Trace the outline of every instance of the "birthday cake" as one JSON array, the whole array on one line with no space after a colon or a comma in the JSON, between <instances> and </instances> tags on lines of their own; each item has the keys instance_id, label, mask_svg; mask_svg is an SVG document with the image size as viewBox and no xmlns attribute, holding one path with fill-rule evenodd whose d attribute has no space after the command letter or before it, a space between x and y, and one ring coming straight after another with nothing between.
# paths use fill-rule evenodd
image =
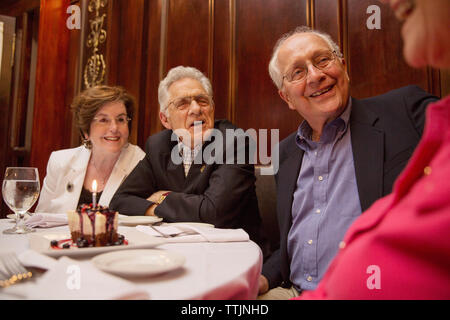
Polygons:
<instances>
[{"instance_id":1,"label":"birthday cake","mask_svg":"<svg viewBox=\"0 0 450 320\"><path fill-rule=\"evenodd\" d=\"M118 212L110 210L108 207L97 205L94 208L93 205L81 204L76 211L70 211L67 213L68 217L68 222L72 240L78 247L96 247L122 244L124 239L117 233L118 223Z\"/></svg>"}]
</instances>

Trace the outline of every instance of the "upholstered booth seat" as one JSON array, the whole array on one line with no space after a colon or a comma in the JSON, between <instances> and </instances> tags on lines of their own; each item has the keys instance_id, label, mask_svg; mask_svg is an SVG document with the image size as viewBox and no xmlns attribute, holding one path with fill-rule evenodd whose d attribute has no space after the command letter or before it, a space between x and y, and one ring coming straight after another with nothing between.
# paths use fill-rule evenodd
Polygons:
<instances>
[{"instance_id":1,"label":"upholstered booth seat","mask_svg":"<svg viewBox=\"0 0 450 320\"><path fill-rule=\"evenodd\" d=\"M273 174L269 175L261 175L261 169L263 168L270 171L271 167L267 167L255 166L256 186L256 192L258 200L258 204L263 226L263 231L265 236L269 241L271 252L279 247L279 230L276 212L276 189L275 178Z\"/></svg>"}]
</instances>

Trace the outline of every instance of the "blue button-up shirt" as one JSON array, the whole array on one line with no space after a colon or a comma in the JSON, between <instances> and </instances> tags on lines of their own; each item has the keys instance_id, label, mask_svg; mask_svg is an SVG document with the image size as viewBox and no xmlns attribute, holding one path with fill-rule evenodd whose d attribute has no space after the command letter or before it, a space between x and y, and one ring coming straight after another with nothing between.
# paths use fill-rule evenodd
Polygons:
<instances>
[{"instance_id":1,"label":"blue button-up shirt","mask_svg":"<svg viewBox=\"0 0 450 320\"><path fill-rule=\"evenodd\" d=\"M329 264L338 251L339 244L350 225L361 213L361 207L357 188L351 143L349 121L351 109L351 99L342 115L326 125L318 142L311 141L312 129L305 120L299 127L296 140L297 144L304 152L303 158L292 205L292 226L288 235L288 253L291 260L290 267L291 271L290 279L297 290L314 290L323 276Z\"/></svg>"}]
</instances>

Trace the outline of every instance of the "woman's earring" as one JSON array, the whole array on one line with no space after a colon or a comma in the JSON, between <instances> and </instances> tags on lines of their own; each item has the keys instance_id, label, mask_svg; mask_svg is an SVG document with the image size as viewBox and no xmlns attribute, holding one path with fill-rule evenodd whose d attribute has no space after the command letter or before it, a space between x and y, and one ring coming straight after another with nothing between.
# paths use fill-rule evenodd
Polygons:
<instances>
[{"instance_id":1,"label":"woman's earring","mask_svg":"<svg viewBox=\"0 0 450 320\"><path fill-rule=\"evenodd\" d=\"M83 138L82 141L83 144L85 148L90 149L92 148L92 144L90 140L88 139Z\"/></svg>"}]
</instances>

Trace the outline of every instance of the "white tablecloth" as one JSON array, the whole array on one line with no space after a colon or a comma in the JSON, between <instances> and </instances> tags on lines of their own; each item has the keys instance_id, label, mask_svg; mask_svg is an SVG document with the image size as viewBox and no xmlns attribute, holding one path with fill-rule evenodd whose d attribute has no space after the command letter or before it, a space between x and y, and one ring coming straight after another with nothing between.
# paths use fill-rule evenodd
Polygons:
<instances>
[{"instance_id":1,"label":"white tablecloth","mask_svg":"<svg viewBox=\"0 0 450 320\"><path fill-rule=\"evenodd\" d=\"M197 243L169 243L160 245L156 248L178 252L186 257L186 261L183 267L165 274L142 278L124 278L148 293L151 299L164 300L213 299L221 300L230 299L255 299L258 291L258 280L262 264L262 254L258 246L252 241L240 242L214 243L205 242ZM3 234L3 230L11 227L14 223L8 219L1 219L0 224L0 248L20 253L29 249L28 236ZM46 229L36 229L36 232L50 232L69 231L67 226ZM15 297L0 291L0 299L10 299ZM14 286L34 286L31 280ZM131 227L119 226L119 233L122 228L135 228ZM77 260L84 261L89 261L91 257Z\"/></svg>"}]
</instances>

